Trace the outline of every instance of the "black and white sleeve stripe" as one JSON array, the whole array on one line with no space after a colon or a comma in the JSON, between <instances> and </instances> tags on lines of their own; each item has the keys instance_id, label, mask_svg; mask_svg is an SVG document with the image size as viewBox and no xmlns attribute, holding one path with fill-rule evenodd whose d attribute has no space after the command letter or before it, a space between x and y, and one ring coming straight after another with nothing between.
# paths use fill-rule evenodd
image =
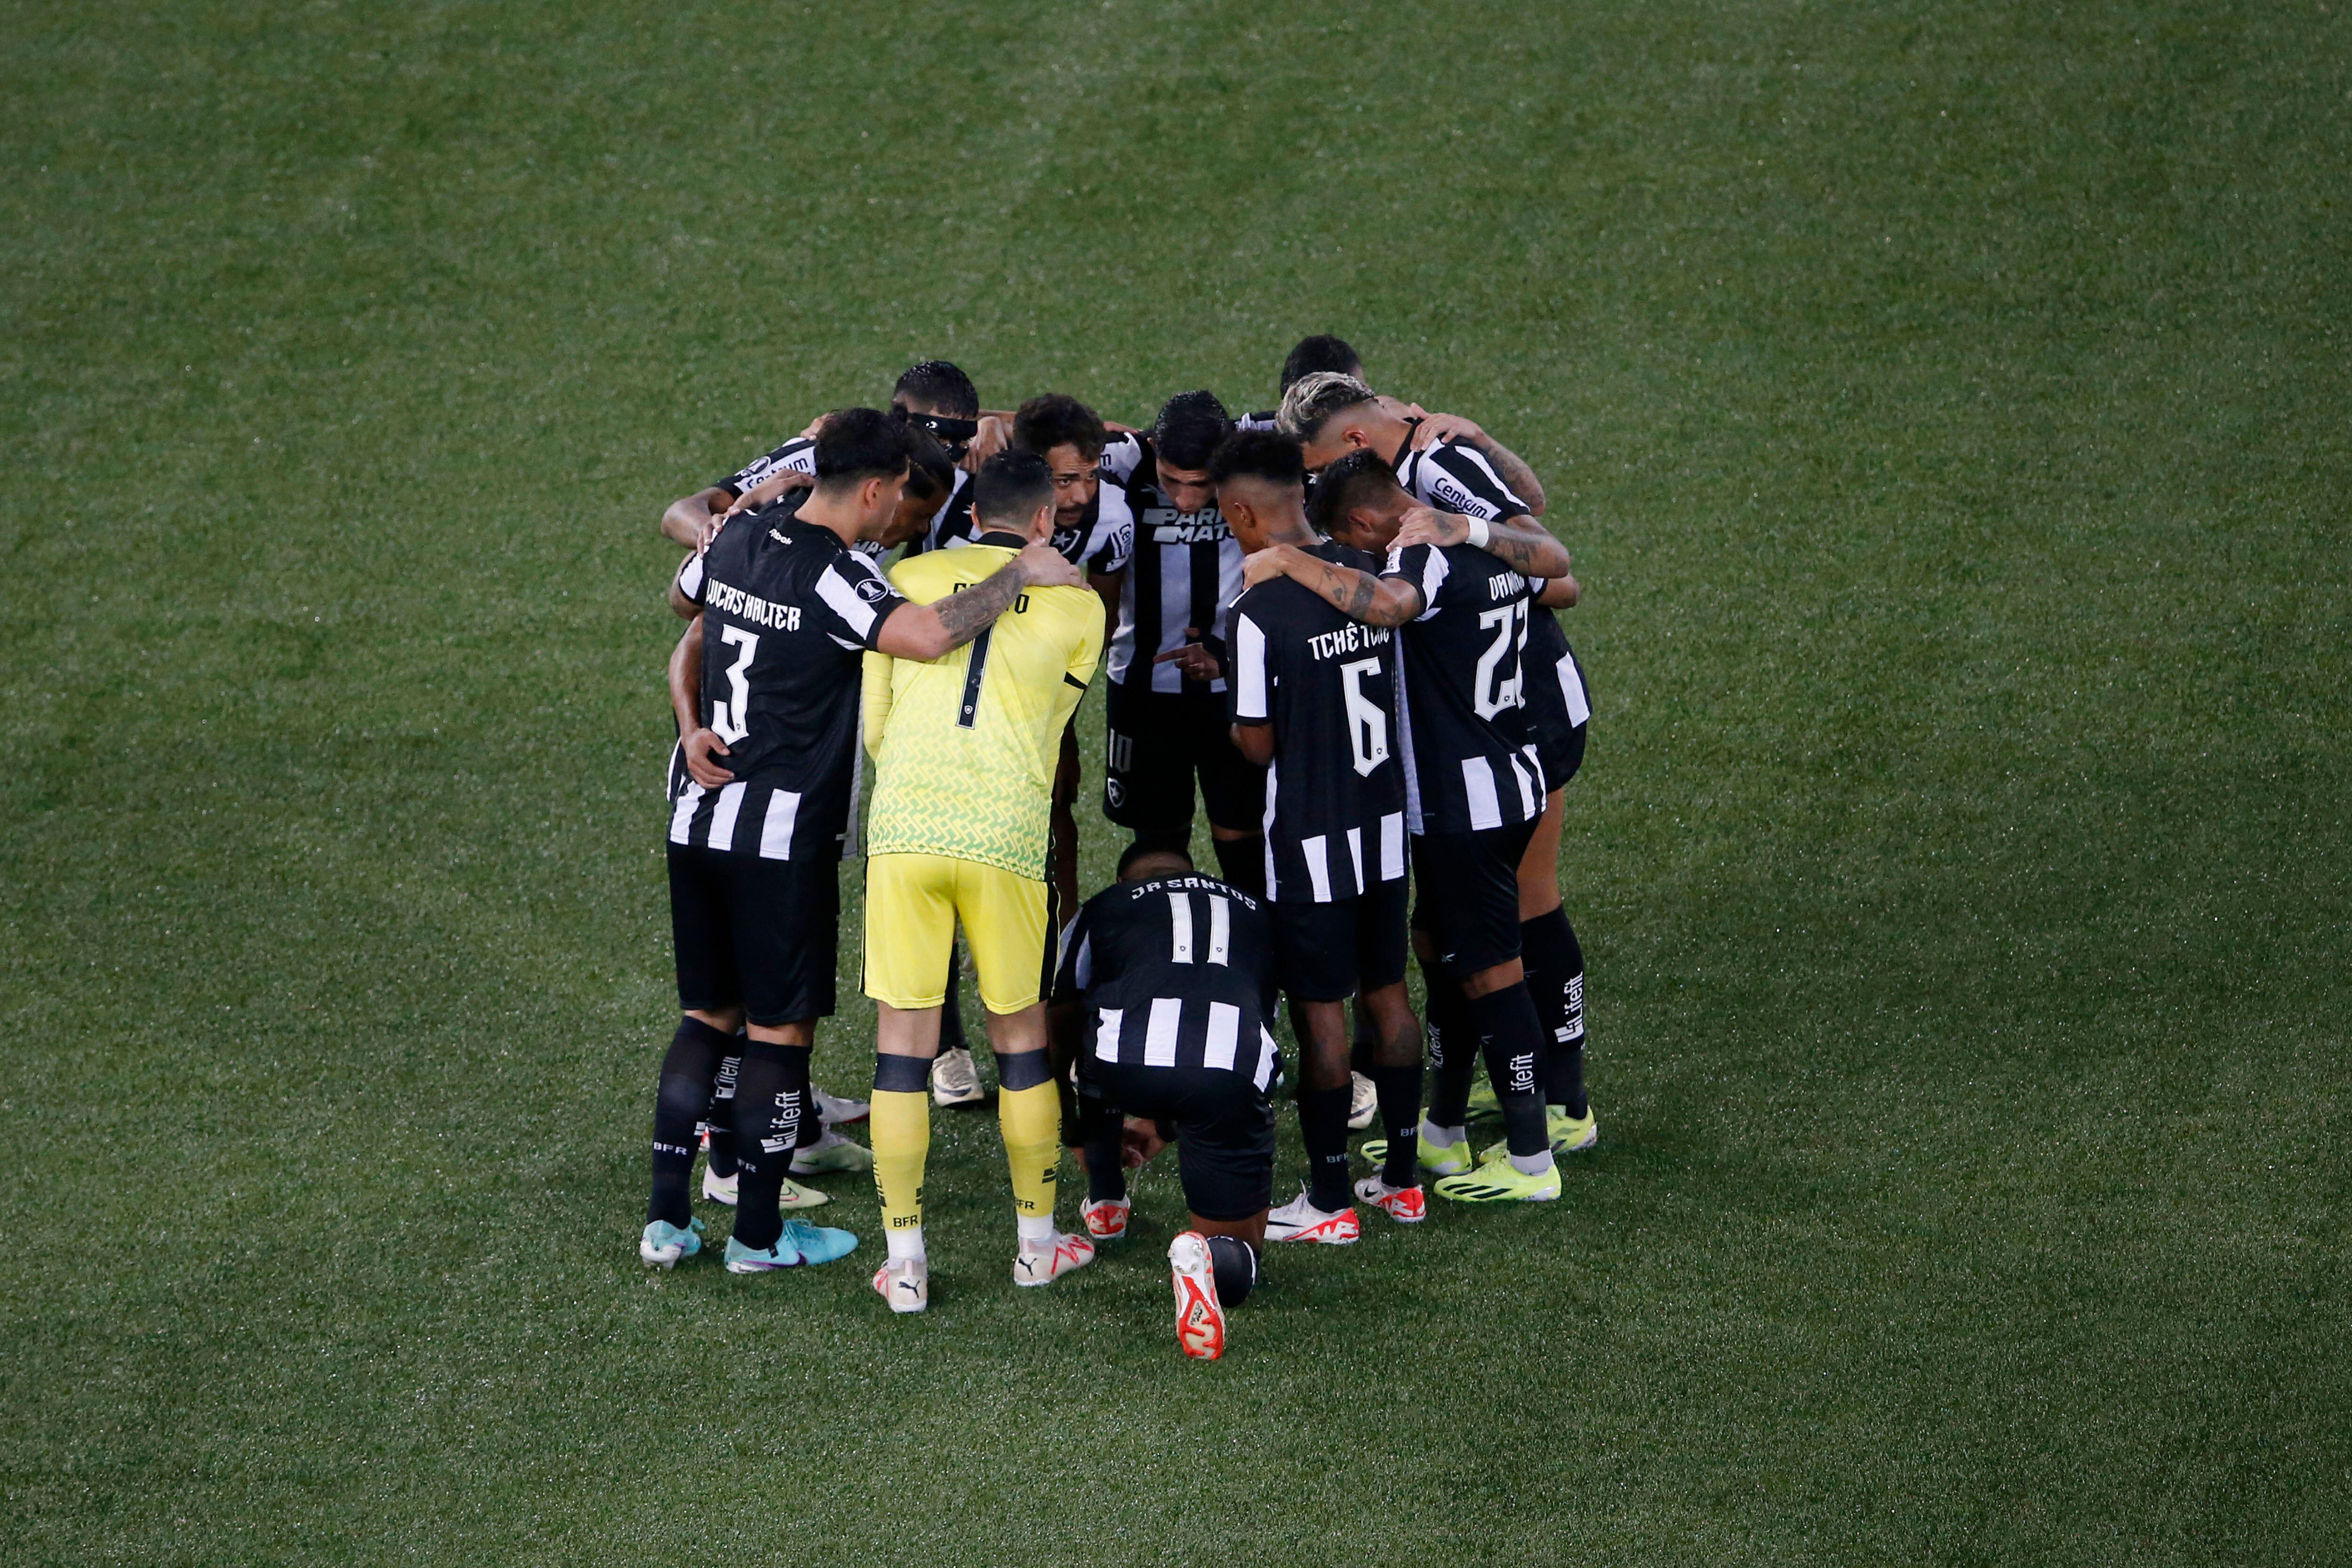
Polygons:
<instances>
[{"instance_id":1,"label":"black and white sleeve stripe","mask_svg":"<svg viewBox=\"0 0 2352 1568\"><path fill-rule=\"evenodd\" d=\"M872 647L882 623L897 605L905 603L874 564L865 557L846 552L818 574L815 589L824 607L832 613L855 646Z\"/></svg>"},{"instance_id":2,"label":"black and white sleeve stripe","mask_svg":"<svg viewBox=\"0 0 2352 1568\"><path fill-rule=\"evenodd\" d=\"M1245 613L1235 609L1232 616L1230 650L1234 666L1232 687L1234 721L1244 724L1270 722L1272 717L1267 664L1267 642L1263 629Z\"/></svg>"},{"instance_id":3,"label":"black and white sleeve stripe","mask_svg":"<svg viewBox=\"0 0 2352 1568\"><path fill-rule=\"evenodd\" d=\"M1465 444L1450 443L1432 447L1423 454L1416 476L1423 499L1447 510L1496 521L1532 513L1527 503L1514 493L1479 451Z\"/></svg>"},{"instance_id":4,"label":"black and white sleeve stripe","mask_svg":"<svg viewBox=\"0 0 2352 1568\"><path fill-rule=\"evenodd\" d=\"M1438 597L1450 572L1450 563L1444 552L1428 545L1416 545L1408 550L1391 549L1382 577L1403 577L1413 582L1423 596L1424 607L1415 617L1416 622L1428 620L1439 611Z\"/></svg>"}]
</instances>

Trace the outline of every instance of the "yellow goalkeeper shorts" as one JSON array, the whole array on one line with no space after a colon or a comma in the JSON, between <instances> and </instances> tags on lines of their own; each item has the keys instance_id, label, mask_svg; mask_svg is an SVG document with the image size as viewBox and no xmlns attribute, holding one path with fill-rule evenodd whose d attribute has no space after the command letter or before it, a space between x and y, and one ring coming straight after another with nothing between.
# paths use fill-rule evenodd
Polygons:
<instances>
[{"instance_id":1,"label":"yellow goalkeeper shorts","mask_svg":"<svg viewBox=\"0 0 2352 1568\"><path fill-rule=\"evenodd\" d=\"M906 1012L938 1007L945 1001L954 928L961 920L977 973L981 998L990 1013L1009 1015L1038 1003L1049 980L1050 896L1047 883L976 862L935 855L892 853L869 856L866 862L864 949L864 991L868 996Z\"/></svg>"}]
</instances>

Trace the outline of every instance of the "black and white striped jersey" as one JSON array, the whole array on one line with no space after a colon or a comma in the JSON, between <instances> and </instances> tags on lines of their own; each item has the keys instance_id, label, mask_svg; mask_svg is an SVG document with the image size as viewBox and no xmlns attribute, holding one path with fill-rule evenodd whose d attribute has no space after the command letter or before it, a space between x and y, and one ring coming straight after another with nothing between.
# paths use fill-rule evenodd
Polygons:
<instances>
[{"instance_id":1,"label":"black and white striped jersey","mask_svg":"<svg viewBox=\"0 0 2352 1568\"><path fill-rule=\"evenodd\" d=\"M1547 762L1548 784L1557 789L1568 781L1550 759L1581 755L1581 736L1591 713L1582 669L1552 609L1531 602L1528 638L1523 653L1523 688L1531 735ZM1531 594L1540 594L1545 583L1531 579Z\"/></svg>"},{"instance_id":2,"label":"black and white striped jersey","mask_svg":"<svg viewBox=\"0 0 2352 1568\"><path fill-rule=\"evenodd\" d=\"M1081 1001L1087 1013L1079 1071L1092 1059L1150 1066L1233 1070L1265 1089L1276 1068L1276 1046L1268 1026L1276 998L1268 916L1257 900L1212 877L1185 874L1112 886L1088 900L1066 931L1054 992L1055 1001Z\"/></svg>"},{"instance_id":3,"label":"black and white striped jersey","mask_svg":"<svg viewBox=\"0 0 2352 1568\"><path fill-rule=\"evenodd\" d=\"M1271 725L1275 756L1267 775L1265 815L1267 895L1276 902L1328 902L1359 896L1376 883L1403 877L1407 866L1403 764L1391 754L1397 633L1352 620L1300 584L1278 576L1250 589L1233 605L1228 646L1232 663L1232 719L1239 725ZM1365 552L1326 541L1307 552L1367 572L1378 573L1381 563Z\"/></svg>"},{"instance_id":4,"label":"black and white striped jersey","mask_svg":"<svg viewBox=\"0 0 2352 1568\"><path fill-rule=\"evenodd\" d=\"M736 499L785 468L814 478L814 439L805 437L793 437L729 476L713 482L713 488L721 489Z\"/></svg>"},{"instance_id":5,"label":"black and white striped jersey","mask_svg":"<svg viewBox=\"0 0 2352 1568\"><path fill-rule=\"evenodd\" d=\"M1513 491L1478 450L1465 443L1447 442L1415 451L1409 442L1398 456L1395 470L1400 485L1416 500L1444 511L1494 521L1531 514L1527 503Z\"/></svg>"},{"instance_id":6,"label":"black and white striped jersey","mask_svg":"<svg viewBox=\"0 0 2352 1568\"><path fill-rule=\"evenodd\" d=\"M924 533L908 541L901 552L902 559L944 547L943 531L959 513L968 519L970 514L969 472L959 467L954 470L949 497L934 515Z\"/></svg>"},{"instance_id":7,"label":"black and white striped jersey","mask_svg":"<svg viewBox=\"0 0 2352 1568\"><path fill-rule=\"evenodd\" d=\"M1242 591L1243 551L1214 503L1198 512L1181 512L1158 487L1150 447L1139 438L1127 436L1106 449L1103 489L1122 489L1134 520L1134 549L1121 589L1118 621L1106 662L1108 679L1132 689L1180 693L1187 684L1176 665L1157 663L1158 656L1185 647L1188 629L1219 645L1226 643L1228 608ZM1225 692L1228 682L1222 678L1208 684L1211 691Z\"/></svg>"},{"instance_id":8,"label":"black and white striped jersey","mask_svg":"<svg viewBox=\"0 0 2352 1568\"><path fill-rule=\"evenodd\" d=\"M1116 490L1106 479L1074 525L1064 527L1057 517L1055 530L1047 543L1076 564L1091 573L1112 574L1123 569L1133 547L1134 527L1123 490ZM977 531L969 485L960 483L950 500L934 521L927 548L961 548L975 542Z\"/></svg>"},{"instance_id":9,"label":"black and white striped jersey","mask_svg":"<svg viewBox=\"0 0 2352 1568\"><path fill-rule=\"evenodd\" d=\"M844 852L857 791L862 658L889 616L907 603L869 560L848 548L831 531L800 521L793 507L779 504L731 517L702 552L687 558L677 586L704 612L700 718L730 749L719 761L735 774L735 782L710 792L687 775L681 756L673 761L669 841L783 859L838 859Z\"/></svg>"},{"instance_id":10,"label":"black and white striped jersey","mask_svg":"<svg viewBox=\"0 0 2352 1568\"><path fill-rule=\"evenodd\" d=\"M1552 610L1531 603L1525 653L1528 721L1541 755L1556 759L1577 753L1580 730L1591 716L1580 668ZM1527 503L1502 479L1481 452L1465 443L1444 443L1416 453L1401 453L1397 469L1400 483L1417 500L1444 510L1494 521L1533 515ZM1542 592L1541 579L1530 584L1530 595Z\"/></svg>"},{"instance_id":11,"label":"black and white striped jersey","mask_svg":"<svg viewBox=\"0 0 2352 1568\"><path fill-rule=\"evenodd\" d=\"M1410 580L1421 590L1425 609L1402 629L1398 700L1408 828L1414 835L1483 831L1536 819L1545 807L1544 774L1525 719L1521 658L1532 608L1529 580L1484 550L1465 544L1447 547L1423 545L1391 552L1382 575Z\"/></svg>"}]
</instances>

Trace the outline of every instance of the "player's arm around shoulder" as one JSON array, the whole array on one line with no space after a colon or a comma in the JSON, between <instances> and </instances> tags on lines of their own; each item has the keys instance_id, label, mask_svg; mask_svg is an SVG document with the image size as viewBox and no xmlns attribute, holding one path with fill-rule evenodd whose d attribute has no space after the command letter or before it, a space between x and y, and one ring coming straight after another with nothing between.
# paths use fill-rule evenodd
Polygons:
<instances>
[{"instance_id":1,"label":"player's arm around shoulder","mask_svg":"<svg viewBox=\"0 0 2352 1568\"><path fill-rule=\"evenodd\" d=\"M1012 607L1024 592L1055 586L1080 586L1084 581L1076 566L1048 545L1029 545L998 571L959 592L945 593L929 603L913 603L885 623L877 647L892 656L927 662L937 659L970 642ZM946 558L926 554L900 563L898 570L919 567L926 561Z\"/></svg>"},{"instance_id":2,"label":"player's arm around shoulder","mask_svg":"<svg viewBox=\"0 0 2352 1568\"><path fill-rule=\"evenodd\" d=\"M1327 560L1289 544L1276 544L1244 557L1244 578L1250 587L1284 576L1300 584L1349 618L1377 626L1398 626L1422 616L1428 600L1415 581L1389 574L1377 575Z\"/></svg>"}]
</instances>

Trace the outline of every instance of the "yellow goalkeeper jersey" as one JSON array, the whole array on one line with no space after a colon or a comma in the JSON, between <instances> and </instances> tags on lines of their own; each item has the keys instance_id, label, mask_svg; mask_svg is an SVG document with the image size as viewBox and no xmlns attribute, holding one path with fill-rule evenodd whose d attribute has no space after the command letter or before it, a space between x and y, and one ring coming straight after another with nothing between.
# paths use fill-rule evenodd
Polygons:
<instances>
[{"instance_id":1,"label":"yellow goalkeeper jersey","mask_svg":"<svg viewBox=\"0 0 2352 1568\"><path fill-rule=\"evenodd\" d=\"M1035 880L1046 878L1052 786L1064 731L1097 665L1106 625L1102 601L1090 588L1059 586L1030 590L974 641L936 661L922 662L867 652L864 668L864 741L877 765L866 837L866 852L939 855L993 866ZM899 592L917 604L929 604L993 574L1017 553L997 545L977 544L921 553L900 562L889 574Z\"/></svg>"}]
</instances>

